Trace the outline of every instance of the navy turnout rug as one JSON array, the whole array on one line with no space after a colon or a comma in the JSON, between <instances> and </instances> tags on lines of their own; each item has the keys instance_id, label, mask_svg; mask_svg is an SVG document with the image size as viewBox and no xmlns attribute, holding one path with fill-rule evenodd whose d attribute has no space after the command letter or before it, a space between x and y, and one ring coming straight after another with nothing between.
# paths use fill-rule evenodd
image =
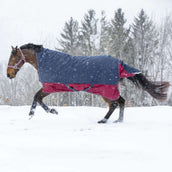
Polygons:
<instances>
[{"instance_id":1,"label":"navy turnout rug","mask_svg":"<svg viewBox=\"0 0 172 172\"><path fill-rule=\"evenodd\" d=\"M38 73L40 82L43 84L43 91L50 93L54 92L71 91L85 91L103 96L109 99L114 100L119 97L118 84L119 78L129 77L133 76L137 73L141 73L136 69L123 63L124 62L111 56L74 56L64 53L48 49L43 48L40 52L36 54L38 66Z\"/></svg>"}]
</instances>

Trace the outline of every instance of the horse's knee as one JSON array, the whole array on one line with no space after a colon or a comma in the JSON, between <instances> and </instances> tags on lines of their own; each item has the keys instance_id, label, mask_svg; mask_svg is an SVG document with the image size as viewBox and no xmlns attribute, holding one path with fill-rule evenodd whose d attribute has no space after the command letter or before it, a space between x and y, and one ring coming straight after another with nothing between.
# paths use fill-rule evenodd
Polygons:
<instances>
[{"instance_id":1,"label":"horse's knee","mask_svg":"<svg viewBox=\"0 0 172 172\"><path fill-rule=\"evenodd\" d=\"M34 100L40 103L41 102L43 98L42 94L42 90L40 90L35 94L34 99Z\"/></svg>"},{"instance_id":2,"label":"horse's knee","mask_svg":"<svg viewBox=\"0 0 172 172\"><path fill-rule=\"evenodd\" d=\"M43 98L49 95L49 93L46 93L41 90L43 89L41 89L35 94L34 99L35 100L39 103L42 103Z\"/></svg>"}]
</instances>

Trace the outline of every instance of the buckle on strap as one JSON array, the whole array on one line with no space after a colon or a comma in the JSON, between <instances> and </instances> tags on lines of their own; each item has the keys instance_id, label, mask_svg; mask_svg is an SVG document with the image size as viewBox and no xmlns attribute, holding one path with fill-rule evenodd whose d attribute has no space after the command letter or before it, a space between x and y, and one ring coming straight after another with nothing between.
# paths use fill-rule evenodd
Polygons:
<instances>
[{"instance_id":1,"label":"buckle on strap","mask_svg":"<svg viewBox=\"0 0 172 172\"><path fill-rule=\"evenodd\" d=\"M91 84L89 87L82 90L77 90L71 87L67 84L64 84L66 87L75 92L84 91L86 92L87 91L92 88L94 84Z\"/></svg>"}]
</instances>

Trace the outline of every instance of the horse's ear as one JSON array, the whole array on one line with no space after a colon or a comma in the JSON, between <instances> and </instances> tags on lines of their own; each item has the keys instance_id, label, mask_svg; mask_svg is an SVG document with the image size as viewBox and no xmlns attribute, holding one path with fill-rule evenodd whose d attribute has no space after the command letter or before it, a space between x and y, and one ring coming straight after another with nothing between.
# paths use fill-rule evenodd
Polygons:
<instances>
[{"instance_id":1,"label":"horse's ear","mask_svg":"<svg viewBox=\"0 0 172 172\"><path fill-rule=\"evenodd\" d=\"M18 47L17 45L15 48L12 46L11 45L12 50L13 50L17 51Z\"/></svg>"},{"instance_id":2,"label":"horse's ear","mask_svg":"<svg viewBox=\"0 0 172 172\"><path fill-rule=\"evenodd\" d=\"M12 46L11 45L12 51L12 53L15 54L17 53L18 49L17 45L15 48Z\"/></svg>"},{"instance_id":3,"label":"horse's ear","mask_svg":"<svg viewBox=\"0 0 172 172\"><path fill-rule=\"evenodd\" d=\"M12 50L14 50L16 49L12 46L11 45Z\"/></svg>"}]
</instances>

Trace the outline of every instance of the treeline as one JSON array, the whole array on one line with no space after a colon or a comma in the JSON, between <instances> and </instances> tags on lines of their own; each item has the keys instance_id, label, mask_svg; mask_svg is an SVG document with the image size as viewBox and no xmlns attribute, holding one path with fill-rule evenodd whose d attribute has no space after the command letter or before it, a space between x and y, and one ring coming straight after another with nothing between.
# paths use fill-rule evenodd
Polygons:
<instances>
[{"instance_id":1,"label":"treeline","mask_svg":"<svg viewBox=\"0 0 172 172\"><path fill-rule=\"evenodd\" d=\"M133 23L128 26L127 24L127 20L122 9L116 9L114 16L111 20L108 20L104 11L102 11L100 19L96 17L96 13L94 10L90 10L84 15L83 20L79 22L71 17L69 21L65 23L61 37L58 41L60 45L60 47L56 49L58 50L75 55L85 55L85 56L105 54L106 55L111 55L114 57L122 60L126 63L135 67L140 70L143 74L151 80L155 81L172 80L172 75L170 74L170 70L172 67L172 42L172 18L169 16L165 18L161 26L157 26L155 22L147 15L143 9L139 13L134 19ZM121 85L121 94L129 101L128 103L132 105L151 105L157 103L146 93L135 88L130 82L124 81Z\"/></svg>"},{"instance_id":2,"label":"treeline","mask_svg":"<svg viewBox=\"0 0 172 172\"><path fill-rule=\"evenodd\" d=\"M164 81L162 80L172 81L172 76L171 72L172 64L172 20L171 16L168 16L163 20L161 25L157 25L145 12L143 8L134 19L133 23L130 25L127 24L127 20L122 9L117 9L114 14L114 17L110 20L108 20L104 11L102 11L100 18L97 18L95 10L89 10L84 16L82 21L77 21L71 17L64 25L64 27L59 39L57 41L56 49L73 55L82 55L86 56L97 55L111 55L116 58L123 60L125 63L135 67L141 71L147 78L153 81ZM10 85L8 91L6 84L0 87L0 92L1 96L0 101L1 104L30 104L34 93L40 86L37 80L38 79L36 73L29 65L23 68L24 77L19 76L16 80L8 84ZM104 103L99 96L92 95L80 92L81 93L62 93L54 94L45 99L49 105L79 105L100 106L104 106ZM126 80L124 80L120 85L120 90L121 94L127 101L128 106L154 105L159 103L153 99L146 93L136 88L133 84ZM167 104L172 105L172 96L169 96L168 100L164 103ZM25 78L28 74L29 81ZM4 98L3 95L4 91L6 94Z\"/></svg>"}]
</instances>

